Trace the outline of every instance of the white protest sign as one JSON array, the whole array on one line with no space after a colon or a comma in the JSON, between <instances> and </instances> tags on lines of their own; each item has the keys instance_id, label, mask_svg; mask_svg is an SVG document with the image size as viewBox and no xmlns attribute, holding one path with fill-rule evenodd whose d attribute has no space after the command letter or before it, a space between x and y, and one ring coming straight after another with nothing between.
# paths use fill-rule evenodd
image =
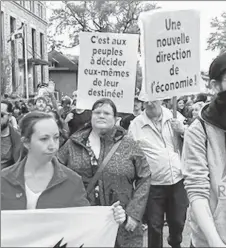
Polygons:
<instances>
[{"instance_id":1,"label":"white protest sign","mask_svg":"<svg viewBox=\"0 0 226 248\"><path fill-rule=\"evenodd\" d=\"M118 229L118 225L114 219L112 209L111 207L102 207L82 207L74 208L52 209L19 210L1 211L1 246L3 247L63 247L64 243L68 245L64 247L114 247ZM61 243L61 245L57 246L57 243Z\"/></svg>"},{"instance_id":2,"label":"white protest sign","mask_svg":"<svg viewBox=\"0 0 226 248\"><path fill-rule=\"evenodd\" d=\"M155 11L145 12L140 15L139 22L141 30L141 49L144 68L143 68L145 88L149 100L163 99L167 97L179 96L184 95L188 92L200 92L199 82L200 84L200 20L199 13L194 10L180 10L178 11Z\"/></svg>"},{"instance_id":3,"label":"white protest sign","mask_svg":"<svg viewBox=\"0 0 226 248\"><path fill-rule=\"evenodd\" d=\"M110 98L116 105L118 111L127 113L129 112L133 112L134 98L135 88L138 47L138 35L134 34L97 33L83 32L80 35L80 49L79 66L77 107L80 109L91 109L94 102L99 99L104 98Z\"/></svg>"}]
</instances>

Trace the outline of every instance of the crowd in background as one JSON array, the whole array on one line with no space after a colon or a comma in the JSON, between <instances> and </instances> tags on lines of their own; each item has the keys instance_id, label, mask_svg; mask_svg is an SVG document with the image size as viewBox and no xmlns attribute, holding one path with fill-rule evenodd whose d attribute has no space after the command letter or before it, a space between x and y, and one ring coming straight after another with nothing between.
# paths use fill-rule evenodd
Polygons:
<instances>
[{"instance_id":1,"label":"crowd in background","mask_svg":"<svg viewBox=\"0 0 226 248\"><path fill-rule=\"evenodd\" d=\"M1 100L9 102L10 123L14 128L19 129L19 124L21 119L28 113L35 110L42 111L47 113L51 113L56 119L58 124L61 131L64 131L65 137L68 137L83 127L87 123L90 121L91 114L90 110L84 110L76 108L77 96L77 91L74 91L71 97L69 96L64 96L61 101L57 101L52 93L48 92L47 94L34 98L26 99L11 99L6 93ZM178 114L183 116L185 119L185 124L190 125L195 118L197 117L200 110L204 105L206 103L210 102L213 96L201 93L197 95L188 96L184 96L177 99L177 108ZM118 113L117 120L118 120L117 124L128 130L131 121L137 116L144 110L143 101L139 99L137 94L134 99L134 106L133 113ZM173 110L172 99L166 99L161 101L163 107ZM136 92L140 92L137 89Z\"/></svg>"}]
</instances>

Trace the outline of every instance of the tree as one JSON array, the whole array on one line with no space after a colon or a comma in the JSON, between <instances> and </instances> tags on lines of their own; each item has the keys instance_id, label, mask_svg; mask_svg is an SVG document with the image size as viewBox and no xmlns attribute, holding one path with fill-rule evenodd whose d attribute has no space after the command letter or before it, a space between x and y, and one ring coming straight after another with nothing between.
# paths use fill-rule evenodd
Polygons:
<instances>
[{"instance_id":1,"label":"tree","mask_svg":"<svg viewBox=\"0 0 226 248\"><path fill-rule=\"evenodd\" d=\"M83 1L75 3L71 1L62 1L62 7L54 9L49 21L49 29L54 31L48 35L50 46L58 48L64 47L71 48L79 44L78 35L80 31L93 32L103 32L126 33L139 33L138 20L139 14L142 12L159 8L155 3L130 0L106 1L108 0L99 0L97 1ZM56 40L56 36L63 33L68 35L69 41L69 45L67 45L61 40Z\"/></svg>"},{"instance_id":2,"label":"tree","mask_svg":"<svg viewBox=\"0 0 226 248\"><path fill-rule=\"evenodd\" d=\"M220 18L217 17L213 18L210 24L211 26L211 28L215 29L215 32L210 33L210 36L207 41L208 45L207 50L211 50L214 51L218 49L220 50L224 50L226 47L226 12L223 12Z\"/></svg>"}]
</instances>

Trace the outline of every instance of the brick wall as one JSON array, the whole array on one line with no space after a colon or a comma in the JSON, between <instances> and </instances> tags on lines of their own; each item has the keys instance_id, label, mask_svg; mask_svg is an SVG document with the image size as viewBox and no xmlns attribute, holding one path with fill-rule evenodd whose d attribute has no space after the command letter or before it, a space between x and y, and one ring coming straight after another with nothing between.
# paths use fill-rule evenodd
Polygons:
<instances>
[{"instance_id":1,"label":"brick wall","mask_svg":"<svg viewBox=\"0 0 226 248\"><path fill-rule=\"evenodd\" d=\"M38 4L41 4L41 1L34 1L34 13L33 13L25 8L29 8L29 1L25 1L25 6L23 7L17 3L18 1L3 1L2 4L2 9L4 17L4 30L3 28L4 39L3 43L5 56L11 56L11 44L6 42L10 36L10 15L16 19L16 30L21 26L22 22L27 24L27 30L28 58L32 58L32 28L36 30L36 43L37 45L36 49L37 53L36 57L40 59L40 33L43 33L44 37L44 55L43 59L48 61L47 44L47 30L46 13L45 4L43 4L43 17L42 19L38 17ZM22 39L18 39L15 41L16 45L16 75L17 93L22 95L24 92L24 77L23 66L19 66L18 59L23 59ZM29 78L28 76L29 86L29 93L33 94L34 91L33 82L35 76L33 73L32 66L29 66L28 70ZM41 66L36 66L37 79L37 83L41 82ZM44 66L44 82L48 82L48 66ZM9 79L8 93L12 93L12 79Z\"/></svg>"}]
</instances>

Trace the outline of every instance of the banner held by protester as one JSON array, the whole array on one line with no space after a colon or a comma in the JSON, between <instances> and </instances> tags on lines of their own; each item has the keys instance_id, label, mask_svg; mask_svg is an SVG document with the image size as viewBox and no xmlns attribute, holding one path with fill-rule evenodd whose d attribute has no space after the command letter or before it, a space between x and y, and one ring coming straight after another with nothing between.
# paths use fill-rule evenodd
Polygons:
<instances>
[{"instance_id":1,"label":"banner held by protester","mask_svg":"<svg viewBox=\"0 0 226 248\"><path fill-rule=\"evenodd\" d=\"M118 228L118 224L114 221L113 213L111 207L101 207L83 207L75 208L53 209L18 210L14 211L2 211L1 216L1 247L64 247L81 247L114 247Z\"/></svg>"},{"instance_id":2,"label":"banner held by protester","mask_svg":"<svg viewBox=\"0 0 226 248\"><path fill-rule=\"evenodd\" d=\"M139 19L141 31L142 58L144 67L144 77L145 89L150 100L164 99L164 98L184 95L188 92L190 93L199 91L200 73L200 20L199 13L194 10L166 11L155 11L145 12L141 14Z\"/></svg>"},{"instance_id":3,"label":"banner held by protester","mask_svg":"<svg viewBox=\"0 0 226 248\"><path fill-rule=\"evenodd\" d=\"M97 33L83 32L80 35L80 51L79 64L78 87L77 107L83 109L90 109L95 101L101 98L110 98L116 105L119 112L132 113L133 109L136 77L136 69L138 57L138 35L134 34Z\"/></svg>"}]
</instances>

